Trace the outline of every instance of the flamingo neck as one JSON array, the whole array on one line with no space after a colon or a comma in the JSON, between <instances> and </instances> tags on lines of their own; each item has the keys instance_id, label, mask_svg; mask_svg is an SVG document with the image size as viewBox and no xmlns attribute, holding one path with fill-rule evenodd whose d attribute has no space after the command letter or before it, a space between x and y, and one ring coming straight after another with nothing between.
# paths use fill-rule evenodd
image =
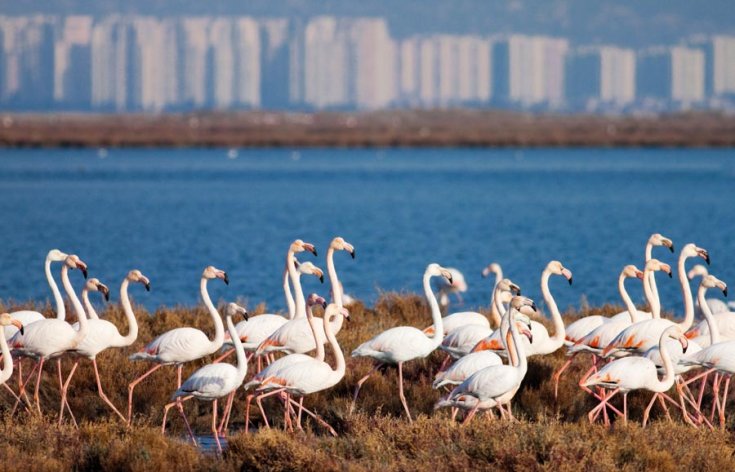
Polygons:
<instances>
[{"instance_id":1,"label":"flamingo neck","mask_svg":"<svg viewBox=\"0 0 735 472\"><path fill-rule=\"evenodd\" d=\"M232 315L226 315L226 320L227 328L235 349L237 362L237 375L241 382L244 378L247 372L248 365L243 346L238 332L232 320Z\"/></svg>"},{"instance_id":2,"label":"flamingo neck","mask_svg":"<svg viewBox=\"0 0 735 472\"><path fill-rule=\"evenodd\" d=\"M4 383L12 376L13 370L13 362L5 336L0 335L0 351L2 355L3 363L2 369L0 372L0 384Z\"/></svg>"},{"instance_id":3,"label":"flamingo neck","mask_svg":"<svg viewBox=\"0 0 735 472\"><path fill-rule=\"evenodd\" d=\"M649 304L653 313L654 309L655 311L660 314L661 308L660 300L654 273L652 272L648 275L651 295L649 300ZM653 245L650 239L646 246L645 251L645 262L647 263L652 257L652 251Z\"/></svg>"},{"instance_id":4,"label":"flamingo neck","mask_svg":"<svg viewBox=\"0 0 735 472\"><path fill-rule=\"evenodd\" d=\"M705 298L707 288L702 285L700 285L697 296L701 311L709 327L710 339L710 344L713 345L720 342L721 339L718 326L708 305Z\"/></svg>"},{"instance_id":5,"label":"flamingo neck","mask_svg":"<svg viewBox=\"0 0 735 472\"><path fill-rule=\"evenodd\" d=\"M653 271L649 269L644 269L643 287L644 293L646 300L650 307L653 320L654 319L660 319L660 304L658 305L655 303L650 285L650 280L654 278Z\"/></svg>"},{"instance_id":6,"label":"flamingo neck","mask_svg":"<svg viewBox=\"0 0 735 472\"><path fill-rule=\"evenodd\" d=\"M90 319L95 319L95 320L99 319L98 315L96 311L91 303L89 299L89 292L85 286L82 292L82 299L86 313Z\"/></svg>"},{"instance_id":7,"label":"flamingo neck","mask_svg":"<svg viewBox=\"0 0 735 472\"><path fill-rule=\"evenodd\" d=\"M332 291L332 300L340 309L343 307L342 300L342 288L339 282L333 260L335 250L331 245L327 251L327 269L331 287Z\"/></svg>"},{"instance_id":8,"label":"flamingo neck","mask_svg":"<svg viewBox=\"0 0 735 472\"><path fill-rule=\"evenodd\" d=\"M56 318L59 320L64 321L66 316L65 304L63 298L57 285L53 277L51 270L51 259L47 258L45 262L45 272L48 283L51 289L53 294L56 307Z\"/></svg>"},{"instance_id":9,"label":"flamingo neck","mask_svg":"<svg viewBox=\"0 0 735 472\"><path fill-rule=\"evenodd\" d=\"M502 270L498 270L496 273L495 284L494 282L491 298L491 322L494 328L498 328L501 323L501 315L496 302L497 294L497 288L499 283L502 278Z\"/></svg>"},{"instance_id":10,"label":"flamingo neck","mask_svg":"<svg viewBox=\"0 0 735 472\"><path fill-rule=\"evenodd\" d=\"M443 321L437 300L433 292L430 281L431 277L430 273L426 273L423 278L423 285L426 297L428 301L430 308L433 321L434 332L433 337L430 336L433 342L434 348L438 347L443 338Z\"/></svg>"},{"instance_id":11,"label":"flamingo neck","mask_svg":"<svg viewBox=\"0 0 735 472\"><path fill-rule=\"evenodd\" d=\"M625 304L631 319L631 323L637 323L640 319L637 308L636 308L625 287L624 283L626 278L624 274L621 274L618 281L618 286L619 292Z\"/></svg>"},{"instance_id":12,"label":"flamingo neck","mask_svg":"<svg viewBox=\"0 0 735 472\"><path fill-rule=\"evenodd\" d=\"M293 251L289 250L287 254L287 268L294 290L295 308L294 319L304 317L306 316L306 305L300 280L300 274L295 267L294 262L295 257Z\"/></svg>"},{"instance_id":13,"label":"flamingo neck","mask_svg":"<svg viewBox=\"0 0 735 472\"><path fill-rule=\"evenodd\" d=\"M68 266L64 264L61 271L62 283L71 301L79 322L79 327L73 341L75 347L79 343L86 337L88 330L88 322L82 304L76 294L68 276Z\"/></svg>"},{"instance_id":14,"label":"flamingo neck","mask_svg":"<svg viewBox=\"0 0 735 472\"><path fill-rule=\"evenodd\" d=\"M559 349L564 344L565 336L565 327L557 305L549 289L548 283L551 273L548 269L545 269L542 274L541 281L541 289L545 303L547 304L550 310L552 319L554 326L554 334L549 339L554 350Z\"/></svg>"},{"instance_id":15,"label":"flamingo neck","mask_svg":"<svg viewBox=\"0 0 735 472\"><path fill-rule=\"evenodd\" d=\"M129 327L129 331L126 336L122 337L122 341L119 347L132 345L136 341L138 334L138 325L131 304L128 293L129 281L126 277L122 282L120 290L121 298L121 302Z\"/></svg>"},{"instance_id":16,"label":"flamingo neck","mask_svg":"<svg viewBox=\"0 0 735 472\"><path fill-rule=\"evenodd\" d=\"M210 343L210 353L220 349L224 341L224 328L221 317L212 302L208 293L207 287L208 279L202 276L200 283L200 291L203 300L215 325L215 334L214 338Z\"/></svg>"},{"instance_id":17,"label":"flamingo neck","mask_svg":"<svg viewBox=\"0 0 735 472\"><path fill-rule=\"evenodd\" d=\"M664 376L659 380L657 376L654 382L651 386L651 390L659 392L664 392L668 390L673 386L675 375L672 361L668 349L665 345L666 338L670 330L671 329L666 329L661 335L659 342L659 351L664 367Z\"/></svg>"},{"instance_id":18,"label":"flamingo neck","mask_svg":"<svg viewBox=\"0 0 735 472\"><path fill-rule=\"evenodd\" d=\"M339 320L332 321L326 312L323 319L324 325L324 329L326 337L333 351L334 356L336 360L336 365L333 371L334 375L341 379L344 376L346 367L344 355L339 345L332 328L332 323L338 322L341 326ZM338 313L335 318L343 318L342 314Z\"/></svg>"},{"instance_id":19,"label":"flamingo neck","mask_svg":"<svg viewBox=\"0 0 735 472\"><path fill-rule=\"evenodd\" d=\"M317 333L317 325L320 321L318 319L313 317L312 310L312 306L306 306L306 315L308 322L310 328L315 341L316 348L316 352L314 358L319 361L324 361L325 355L325 351L323 343L321 342Z\"/></svg>"},{"instance_id":20,"label":"flamingo neck","mask_svg":"<svg viewBox=\"0 0 735 472\"><path fill-rule=\"evenodd\" d=\"M693 323L694 317L694 310L692 293L686 273L685 263L687 258L682 251L682 253L679 258L678 265L678 276L684 302L684 318L682 322L678 323L684 333L690 328Z\"/></svg>"},{"instance_id":21,"label":"flamingo neck","mask_svg":"<svg viewBox=\"0 0 735 472\"><path fill-rule=\"evenodd\" d=\"M515 366L519 373L519 378L522 379L525 375L527 371L527 361L523 345L519 340L516 323L514 321L513 308L509 307L508 321L509 323L509 330L511 333L511 346L508 346L513 349L517 358L518 365Z\"/></svg>"},{"instance_id":22,"label":"flamingo neck","mask_svg":"<svg viewBox=\"0 0 735 472\"><path fill-rule=\"evenodd\" d=\"M514 367L518 365L518 360L517 353L512 344L511 333L506 327L505 331L504 342L505 348L509 358L509 365Z\"/></svg>"},{"instance_id":23,"label":"flamingo neck","mask_svg":"<svg viewBox=\"0 0 735 472\"><path fill-rule=\"evenodd\" d=\"M288 269L284 269L283 276L283 288L286 302L288 310L288 318L293 319L295 315L295 303L290 288L289 277L290 275Z\"/></svg>"}]
</instances>

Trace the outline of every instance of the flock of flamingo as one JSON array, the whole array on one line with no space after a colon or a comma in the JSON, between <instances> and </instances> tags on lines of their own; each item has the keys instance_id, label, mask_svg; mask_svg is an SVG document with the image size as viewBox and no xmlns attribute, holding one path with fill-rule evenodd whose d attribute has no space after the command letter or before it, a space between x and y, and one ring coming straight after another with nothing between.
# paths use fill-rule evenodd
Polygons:
<instances>
[{"instance_id":1,"label":"flock of flamingo","mask_svg":"<svg viewBox=\"0 0 735 472\"><path fill-rule=\"evenodd\" d=\"M442 317L440 306L448 303L448 294L466 291L464 279L457 270L429 263L422 279L433 323L423 330L407 326L393 327L356 347L351 357L369 357L375 362L373 369L358 381L349 413L354 409L362 385L386 364L398 366L398 394L410 422L412 416L404 394L403 363L427 357L438 348L447 354L432 386L446 392L434 407L451 408L453 421L461 410L466 424L479 412L514 419L510 404L528 371L528 357L548 355L566 346L568 361L553 375L556 387L573 359L589 353L592 365L577 384L599 402L589 413L589 421L610 424L614 415L628 422L627 396L636 389L654 393L643 414L644 427L656 401L670 419L669 404L680 411L687 424L713 428L715 412L723 428L729 384L735 369L735 314L720 300L706 298L707 289L718 288L727 296L727 286L700 264L686 272L686 259L700 257L709 264L708 251L689 243L679 253L677 273L685 306L681 322L662 318L655 272L673 273L670 266L652 257L653 247L662 246L674 252L672 240L655 233L647 241L643 270L628 264L620 273L617 286L627 310L610 317L586 316L566 326L548 286L551 275L563 276L572 285L572 272L559 261L550 261L541 275L541 292L553 322L554 334L532 318L539 313L535 303L493 263L483 271L483 276L495 274L490 316L466 310ZM223 320L208 293L208 281L216 279L229 283L227 273L209 265L201 275L200 294L216 328L213 339L201 330L184 326L160 334L128 359L150 363L150 369L129 384L126 415L104 393L95 356L106 349L130 347L138 338L138 327L128 293L130 283L139 283L150 291L150 280L138 270L130 271L120 285L120 297L129 328L124 336L113 323L99 318L89 299L89 292L99 292L109 299L109 289L96 278L86 280L80 301L70 280L69 270L79 270L87 277L87 266L78 256L51 249L45 260L45 273L55 300L56 318L45 318L41 313L27 310L0 314L4 335L0 339L3 361L0 382L15 398L14 412L20 407L40 413L39 391L45 362L55 359L61 395L57 421L62 422L66 412L77 425L67 399L70 382L82 358L91 359L99 396L120 419L129 425L133 417L133 398L135 387L163 366L177 366L178 380L169 403L164 405L163 434L171 407L178 409L193 443L197 441L184 412L184 403L191 399L212 401L212 433L221 452L220 436L226 435L235 396L241 387L247 392L245 423L247 432L253 399L267 428L269 424L262 401L276 395L283 403L284 428L301 428L302 414L308 414L335 436L335 430L315 412L304 407L304 397L333 387L345 377L346 361L336 337L348 315L349 300L337 276L333 254L343 250L355 258L355 248L341 237L333 238L325 258L331 287L331 303L314 293L305 298L300 281L302 275L325 276L312 262L298 262L296 254L306 251L317 254L314 245L296 239L288 248L282 282L289 314L265 314L249 317L245 309L232 302L226 306ZM641 279L650 311L638 310L625 289L625 279ZM61 262L61 280L79 322L67 323L64 299L50 270L53 262ZM223 354L182 381L182 365L222 350ZM702 411L703 397L709 385L714 404L709 415ZM696 308L688 279L700 277ZM24 377L21 362L25 357L33 361L32 371ZM71 357L73 366L64 380L62 358ZM246 381L250 360L257 364L256 374ZM431 278L442 280L438 301ZM324 360L326 345L332 352L334 366ZM325 309L321 320L312 313L318 304ZM28 396L27 387L34 377L33 402ZM225 402L220 422L217 417L219 400ZM16 389L7 383L17 370ZM223 361L235 352L235 365ZM614 405L612 400L621 395L623 404ZM695 325L695 310L704 318ZM676 397L666 393L676 385ZM246 319L235 324L237 315Z\"/></svg>"}]
</instances>

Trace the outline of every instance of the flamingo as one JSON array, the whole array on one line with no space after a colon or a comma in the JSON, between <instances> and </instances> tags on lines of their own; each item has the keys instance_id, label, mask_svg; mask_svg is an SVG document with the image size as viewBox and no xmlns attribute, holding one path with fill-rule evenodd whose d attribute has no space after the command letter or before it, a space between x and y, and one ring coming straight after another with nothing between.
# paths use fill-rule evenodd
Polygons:
<instances>
[{"instance_id":1,"label":"flamingo","mask_svg":"<svg viewBox=\"0 0 735 472\"><path fill-rule=\"evenodd\" d=\"M273 373L286 366L314 359L322 361L325 355L323 344L316 342L316 350L313 357L300 353L289 354L276 360L260 371L248 382L243 385L244 390L248 390L254 387L259 387L265 379L269 378ZM307 300L306 309L307 315L314 339L316 340L318 319L314 318L312 314L312 307L316 305L320 305L324 308L328 307L325 299L312 292ZM245 418L246 416L246 433L248 429L250 405L254 395L250 394L247 397ZM267 418L261 404L259 403L260 410L267 427L268 425Z\"/></svg>"},{"instance_id":2,"label":"flamingo","mask_svg":"<svg viewBox=\"0 0 735 472\"><path fill-rule=\"evenodd\" d=\"M207 401L213 401L212 430L219 452L222 453L222 447L219 438L217 424L217 403L219 398L229 396L223 415L225 420L229 414L236 390L242 383L247 372L247 358L231 317L240 312L246 319L248 315L245 309L234 303L229 303L225 311L225 319L228 330L232 337L237 359L237 367L227 363L215 363L206 365L194 372L174 393L171 398L172 402L165 405L162 427L162 434L165 434L166 420L169 409L177 404L189 431L192 440L196 446L196 442L183 409L182 403L192 398Z\"/></svg>"},{"instance_id":3,"label":"flamingo","mask_svg":"<svg viewBox=\"0 0 735 472\"><path fill-rule=\"evenodd\" d=\"M300 397L298 404L289 397L288 402L299 406L298 426L301 430L301 412L304 411L328 429L333 436L338 436L333 428L317 415L303 407L303 396L331 388L343 379L345 372L345 358L333 332L331 317L343 317L348 318L349 314L345 308L339 307L337 303L331 303L326 309L323 319L323 328L336 360L336 365L334 369L326 362L316 359L312 359L290 365L276 371L268 378L263 381L257 391L273 390L266 395L271 395L282 392Z\"/></svg>"},{"instance_id":4,"label":"flamingo","mask_svg":"<svg viewBox=\"0 0 735 472\"><path fill-rule=\"evenodd\" d=\"M583 317L567 326L565 330L566 334L566 345L571 346L588 334L594 329L603 324L612 320L620 321L624 321L628 319L629 315L628 311L623 311L613 316L607 317L599 315L592 315ZM663 246L668 247L671 252L674 253L674 246L672 241L658 233L655 233L650 236L645 248L645 262L648 262L652 257L652 248L655 246ZM658 291L654 280L652 288L658 301ZM650 320L650 313L639 311L639 316L647 316Z\"/></svg>"},{"instance_id":5,"label":"flamingo","mask_svg":"<svg viewBox=\"0 0 735 472\"><path fill-rule=\"evenodd\" d=\"M509 326L506 337L502 338L509 353L511 365L496 365L477 371L459 385L455 387L445 400L440 400L434 408L449 406L470 410L464 421L466 425L474 416L479 409L486 410L497 406L503 416L505 416L502 406L508 404L508 414L512 420L513 417L509 403L517 392L527 371L527 362L524 350L524 345L518 339L519 333L515 322L510 322L518 311L525 316L536 312L535 304L529 298L514 296L504 317L502 331L506 332L505 326ZM523 334L533 343L533 337L530 329L524 329ZM506 339L509 334L510 342Z\"/></svg>"},{"instance_id":6,"label":"flamingo","mask_svg":"<svg viewBox=\"0 0 735 472\"><path fill-rule=\"evenodd\" d=\"M239 322L235 325L245 350L253 353L257 350L258 346L279 328L295 317L296 313L296 307L288 284L289 272L286 268L284 282L284 290L289 310L289 318L276 314L261 314ZM304 274L317 276L323 283L323 271L310 262L299 263L295 260L297 267L296 283L294 285L298 297L303 295L299 277ZM234 348L231 348L214 362L222 361L234 352ZM225 333L225 340L224 345L229 347L233 346L229 333ZM261 358L258 356L258 368L261 368Z\"/></svg>"},{"instance_id":7,"label":"flamingo","mask_svg":"<svg viewBox=\"0 0 735 472\"><path fill-rule=\"evenodd\" d=\"M583 352L590 352L593 357L593 365L588 373L592 372L596 367L596 361L602 349L621 331L635 322L640 321L641 312L637 310L626 290L624 284L625 278L638 278L643 280L645 275L635 265L627 265L623 269L618 279L618 289L629 313L629 318L625 320L612 319L601 324L579 340L567 350L568 360L552 375L555 383L554 390L555 399L558 398L558 387L560 379L563 373L577 355ZM586 373L582 378L586 380Z\"/></svg>"},{"instance_id":8,"label":"flamingo","mask_svg":"<svg viewBox=\"0 0 735 472\"><path fill-rule=\"evenodd\" d=\"M0 339L0 351L2 355L3 363L2 370L0 370L0 384L4 384L13 375L13 362L7 341L3 335ZM0 316L0 326L6 327L13 326L22 334L24 333L24 326L20 321L12 317L12 315L8 313L2 313Z\"/></svg>"},{"instance_id":9,"label":"flamingo","mask_svg":"<svg viewBox=\"0 0 735 472\"><path fill-rule=\"evenodd\" d=\"M617 393L623 393L623 409L622 413L623 421L627 424L627 396L630 391L644 389L655 393L644 412L643 426L646 426L651 409L657 398L668 415L665 401L669 401L678 407L681 406L665 394L674 384L675 374L671 357L665 340L670 337L679 341L684 352L686 352L688 341L679 325L669 324L659 335L659 347L664 368L664 376L659 380L657 367L654 362L647 358L641 357L627 357L615 360L605 365L597 372L593 374L582 384L587 388L597 386L612 390L610 394L605 396L599 404L589 412L588 417L591 424L595 420L599 413ZM687 415L686 411L682 411L683 415Z\"/></svg>"},{"instance_id":10,"label":"flamingo","mask_svg":"<svg viewBox=\"0 0 735 472\"><path fill-rule=\"evenodd\" d=\"M437 282L435 290L437 291L440 308L445 309L450 303L449 295L454 294L459 304L463 304L463 300L461 294L467 292L468 287L462 272L456 268L450 267L445 268L451 273L453 282L449 283L440 278Z\"/></svg>"},{"instance_id":11,"label":"flamingo","mask_svg":"<svg viewBox=\"0 0 735 472\"><path fill-rule=\"evenodd\" d=\"M720 299L712 298L708 298L703 302L698 297L697 311L704 315L703 304L707 304L714 321L717 325L719 332L719 337L723 340L731 340L735 339L735 317L727 304ZM695 341L702 346L708 346L710 341L709 332L709 321L705 319L686 332L686 336L691 340ZM690 280L698 276L706 277L709 274L707 268L699 264L690 269L688 276Z\"/></svg>"},{"instance_id":12,"label":"flamingo","mask_svg":"<svg viewBox=\"0 0 735 472\"><path fill-rule=\"evenodd\" d=\"M475 325L482 326L489 330L491 328L491 324L487 317L481 313L470 311L465 311L461 312L456 312L443 317L442 321L444 329L444 336L458 328L467 325ZM488 274L492 271L498 274L492 292L494 297L496 287L502 279L502 270L498 264L493 263L484 269L483 274L484 278L486 270ZM500 316L497 310L496 305L491 298L491 310L492 326L498 327L500 323ZM432 325L423 330L427 336L434 336L434 326ZM517 289L516 294L520 294L520 288L514 285L514 289ZM450 271L453 277L455 274Z\"/></svg>"},{"instance_id":13,"label":"flamingo","mask_svg":"<svg viewBox=\"0 0 735 472\"><path fill-rule=\"evenodd\" d=\"M9 343L15 356L31 357L37 361L34 370L38 370L34 395L37 411L41 413L39 393L41 378L45 361L53 358L57 358L57 364L61 394L61 405L62 411L66 401L61 376L61 361L59 357L65 352L76 348L84 339L88 330L88 324L81 303L75 294L68 276L68 269L77 269L81 270L86 279L87 265L75 255L70 255L65 258L61 271L62 283L71 300L80 322L80 328L76 331L68 322L58 319L44 319L33 322L25 326L24 333L18 332L10 339Z\"/></svg>"},{"instance_id":14,"label":"flamingo","mask_svg":"<svg viewBox=\"0 0 735 472\"><path fill-rule=\"evenodd\" d=\"M431 310L431 314L434 322L434 336L428 336L420 330L408 326L395 327L381 333L356 348L352 353L352 357L370 357L379 362L358 382L350 411L353 411L361 386L373 372L385 364L397 364L399 381L399 396L409 420L413 421L403 391L403 363L412 360L426 357L438 347L442 340L443 334L443 322L437 301L430 283L432 277L440 276L445 278L451 283L452 277L450 272L436 263L428 264L423 277L423 287Z\"/></svg>"},{"instance_id":15,"label":"flamingo","mask_svg":"<svg viewBox=\"0 0 735 472\"><path fill-rule=\"evenodd\" d=\"M550 310L555 330L554 336L550 336L545 326L538 322L531 320L531 331L534 340L533 345L522 338L520 342L524 343L524 353L529 357L536 355L546 355L554 352L564 345L565 335L564 324L556 303L549 290L548 283L551 275L560 275L566 278L570 286L573 279L572 272L556 260L551 260L541 274L541 289L544 299ZM504 355L505 351L500 332L496 331L473 347L473 352L484 350L494 350Z\"/></svg>"},{"instance_id":16,"label":"flamingo","mask_svg":"<svg viewBox=\"0 0 735 472\"><path fill-rule=\"evenodd\" d=\"M207 284L210 279L222 279L226 284L230 284L226 272L209 265L203 271L200 282L200 293L212 319L215 327L215 334L214 339L210 341L207 335L200 330L189 327L175 328L160 335L142 348L139 352L129 356L129 360L144 360L156 364L128 385L128 425L132 419L132 405L134 390L138 384L162 366L176 364L178 383L177 388L181 386L182 367L184 363L192 361L213 353L222 347L224 336L224 329L222 321L208 294Z\"/></svg>"},{"instance_id":17,"label":"flamingo","mask_svg":"<svg viewBox=\"0 0 735 472\"><path fill-rule=\"evenodd\" d=\"M606 357L618 351L644 353L656 344L661 333L665 328L674 323L669 320L661 319L655 304L652 308L653 319L639 322L632 325L621 332L602 352L602 356ZM700 256L709 264L709 255L707 251L691 243L683 248L678 261L678 275L684 302L685 309L684 320L678 324L684 332L692 326L694 313L691 289L687 279L685 263L688 258ZM671 276L670 267L653 258L647 265L659 265ZM644 280L644 290L649 301L653 299L649 280Z\"/></svg>"},{"instance_id":18,"label":"flamingo","mask_svg":"<svg viewBox=\"0 0 735 472\"><path fill-rule=\"evenodd\" d=\"M84 303L90 318L88 321L89 327L87 336L78 346L75 351L76 355L92 360L99 397L126 423L128 419L121 413L109 399L103 389L99 373L96 357L100 352L112 347L120 348L132 345L136 341L138 334L138 324L132 309L128 293L129 283L140 283L145 287L146 291L150 291L150 280L137 269L130 271L123 280L120 288L121 302L129 326L128 335L122 336L114 324L106 320L100 319L89 300L88 291L101 291L109 301L109 289L95 278L89 279L82 293ZM78 359L74 364L64 385L69 384L79 363ZM74 326L77 330L78 322Z\"/></svg>"},{"instance_id":19,"label":"flamingo","mask_svg":"<svg viewBox=\"0 0 735 472\"><path fill-rule=\"evenodd\" d=\"M321 324L317 324L317 343L312 335L309 323L305 318L297 318L286 323L280 327L258 346L256 355L278 351L290 353L305 353L314 349L320 341L323 345L327 340ZM334 302L342 309L342 288L338 279L333 259L335 251L347 251L354 259L355 250L353 246L340 237L336 237L331 242L327 252L327 268ZM336 335L341 329L344 317L334 317L332 328ZM292 277L295 289L297 281Z\"/></svg>"}]
</instances>

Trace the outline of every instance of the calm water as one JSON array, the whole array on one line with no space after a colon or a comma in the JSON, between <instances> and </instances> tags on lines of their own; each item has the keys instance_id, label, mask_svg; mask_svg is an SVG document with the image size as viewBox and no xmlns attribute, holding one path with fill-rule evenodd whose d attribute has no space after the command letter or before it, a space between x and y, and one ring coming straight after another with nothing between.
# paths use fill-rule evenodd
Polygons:
<instances>
[{"instance_id":1,"label":"calm water","mask_svg":"<svg viewBox=\"0 0 735 472\"><path fill-rule=\"evenodd\" d=\"M551 284L560 306L577 305L584 294L592 304L617 300L616 278L623 265L634 262L642 268L643 250L649 233L657 231L672 238L678 248L691 241L711 250L713 274L735 284L735 162L732 150L412 150L247 150L231 160L225 150L155 150L112 150L102 159L95 150L0 150L0 214L2 218L0 298L21 300L51 297L42 272L45 253L53 247L79 254L90 266L90 274L113 286L113 301L120 281L129 268L139 268L152 279L153 292L134 289L133 299L152 308L162 305L198 303L198 279L204 266L211 264L229 271L232 285L210 284L213 299L243 299L251 305L264 300L272 310L284 309L279 277L287 247L297 237L316 244L321 256L301 255L325 269L324 250L333 236L341 235L357 247L357 260L338 252L335 263L348 293L371 302L381 290L420 291L423 270L430 261L462 269L471 288L465 297L465 308L488 303L490 283L478 275L485 264L497 260L528 295L539 298L538 276L549 259L557 258L574 272L574 287L558 279ZM659 279L664 305L682 311L676 282ZM308 277L304 290L326 294L329 288ZM658 249L655 256L675 264L675 256ZM642 291L636 286L631 292L640 301Z\"/></svg>"}]
</instances>

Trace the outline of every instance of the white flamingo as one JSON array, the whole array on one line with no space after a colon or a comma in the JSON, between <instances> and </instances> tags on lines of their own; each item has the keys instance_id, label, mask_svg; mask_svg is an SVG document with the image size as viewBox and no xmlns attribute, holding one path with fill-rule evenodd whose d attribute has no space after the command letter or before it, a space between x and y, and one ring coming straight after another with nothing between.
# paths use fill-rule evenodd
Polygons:
<instances>
[{"instance_id":1,"label":"white flamingo","mask_svg":"<svg viewBox=\"0 0 735 472\"><path fill-rule=\"evenodd\" d=\"M392 328L379 334L370 340L357 347L352 353L352 357L370 357L378 362L369 373L359 380L357 386L350 411L353 410L362 385L373 372L385 364L397 364L399 381L399 396L409 420L413 421L403 391L403 363L412 360L426 357L438 347L442 340L444 331L442 318L436 298L432 290L430 281L432 277L440 276L445 278L451 283L451 273L440 265L433 263L428 265L423 277L423 286L430 308L434 324L434 336L428 336L417 328L404 326Z\"/></svg>"},{"instance_id":2,"label":"white flamingo","mask_svg":"<svg viewBox=\"0 0 735 472\"><path fill-rule=\"evenodd\" d=\"M455 295L459 304L463 304L463 299L461 294L467 292L468 286L462 273L459 269L451 267L445 268L452 274L452 283L449 283L442 279L437 279L435 289L437 293L439 302L440 308L445 309L450 303L450 295Z\"/></svg>"},{"instance_id":3,"label":"white flamingo","mask_svg":"<svg viewBox=\"0 0 735 472\"><path fill-rule=\"evenodd\" d=\"M3 365L0 371L0 384L4 384L13 375L13 361L8 344L4 336L0 338L0 352L2 356ZM15 327L22 335L24 331L23 325L19 320L15 319L8 313L2 313L0 316L0 326L6 327L11 326Z\"/></svg>"},{"instance_id":4,"label":"white flamingo","mask_svg":"<svg viewBox=\"0 0 735 472\"><path fill-rule=\"evenodd\" d=\"M273 352L300 353L305 353L315 349L317 343L314 339L309 322L304 318L297 318L286 323L280 327L258 346L256 355ZM331 242L327 252L327 267L334 303L342 309L342 288L338 278L333 259L335 251L346 251L354 257L355 250L353 246L340 237L336 237ZM332 329L336 335L341 329L344 317L334 317ZM321 324L317 324L317 340L323 344L327 342L326 336ZM292 276L292 281L296 289L297 281Z\"/></svg>"},{"instance_id":5,"label":"white flamingo","mask_svg":"<svg viewBox=\"0 0 735 472\"><path fill-rule=\"evenodd\" d=\"M79 269L86 275L87 265L75 255L70 255L65 258L61 271L62 282L80 321L80 330L75 330L68 322L58 319L44 319L33 322L25 326L24 333L18 332L10 339L9 344L15 356L31 357L37 361L34 370L38 370L34 395L37 411L41 413L39 395L40 383L43 371L43 366L47 359L57 358L57 367L59 375L61 395L61 404L62 412L66 401L61 380L61 361L59 357L67 351L75 349L84 339L88 330L88 326L81 303L75 294L68 276L68 269ZM33 370L29 376L33 375Z\"/></svg>"},{"instance_id":6,"label":"white flamingo","mask_svg":"<svg viewBox=\"0 0 735 472\"><path fill-rule=\"evenodd\" d=\"M717 324L721 340L735 340L735 317L727 304L721 300L716 298L708 298L703 302L698 298L696 311L704 316L703 304L707 304L714 321ZM691 340L696 342L701 346L708 346L710 342L708 320L704 319L686 332L686 336ZM708 272L707 268L699 264L690 269L688 276L690 280L698 276L707 276Z\"/></svg>"},{"instance_id":7,"label":"white flamingo","mask_svg":"<svg viewBox=\"0 0 735 472\"><path fill-rule=\"evenodd\" d=\"M160 335L142 348L139 352L129 356L129 360L144 360L156 364L128 385L128 424L132 419L132 405L134 388L143 380L162 366L174 364L177 366L177 387L181 387L181 377L183 364L198 359L215 352L222 347L224 336L224 329L221 317L212 302L208 293L207 286L208 281L212 279L221 279L228 285L230 280L225 272L209 265L203 272L200 282L200 293L215 326L215 335L211 341L203 331L189 327L175 328Z\"/></svg>"},{"instance_id":8,"label":"white flamingo","mask_svg":"<svg viewBox=\"0 0 735 472\"><path fill-rule=\"evenodd\" d=\"M513 418L509 403L517 392L527 371L527 362L524 350L524 345L519 339L517 324L511 321L517 312L528 316L536 311L535 303L526 297L514 296L511 301L502 323L510 327L506 330L502 327L500 331L508 333L502 339L509 354L510 364L491 366L476 372L452 390L445 400L439 401L434 408L449 406L470 410L464 421L465 425L471 420L479 409L487 410L497 406L504 417L503 405L508 405L507 410L509 417ZM530 330L524 329L523 334L533 343L533 338ZM511 336L509 341L506 336Z\"/></svg>"},{"instance_id":9,"label":"white flamingo","mask_svg":"<svg viewBox=\"0 0 735 472\"><path fill-rule=\"evenodd\" d=\"M193 398L206 401L213 401L212 430L219 452L222 452L217 425L217 399L228 396L227 404L222 414L225 421L229 415L236 390L242 383L247 372L247 358L233 322L232 317L239 313L248 318L245 309L233 303L229 303L225 311L227 328L233 339L237 360L237 367L227 363L216 363L205 365L193 373L176 391L171 398L172 402L165 405L162 427L162 434L165 434L166 420L169 409L177 405L189 431L190 437L196 446L196 441L181 404Z\"/></svg>"},{"instance_id":10,"label":"white flamingo","mask_svg":"<svg viewBox=\"0 0 735 472\"><path fill-rule=\"evenodd\" d=\"M588 388L597 386L612 390L610 394L605 396L601 402L588 413L589 422L594 422L599 413L617 393L623 393L623 406L622 415L623 421L627 423L627 396L630 391L644 389L655 393L644 412L643 427L647 423L651 408L656 400L660 402L664 410L669 414L665 402L669 401L679 409L679 404L665 394L673 385L675 380L675 373L671 357L667 347L666 340L670 337L679 341L684 352L686 352L688 342L679 325L669 324L659 335L659 346L664 367L664 376L659 380L657 366L649 359L642 357L627 357L610 362L588 378L583 385ZM685 411L681 412L686 415Z\"/></svg>"},{"instance_id":11,"label":"white flamingo","mask_svg":"<svg viewBox=\"0 0 735 472\"><path fill-rule=\"evenodd\" d=\"M89 279L82 293L82 298L90 318L88 322L89 327L87 336L77 347L74 353L79 356L86 358L92 361L99 396L123 421L127 422L127 418L121 414L104 392L99 373L96 357L100 352L112 347L119 348L130 346L136 341L138 334L138 325L129 299L128 288L130 283L140 283L150 292L150 280L136 269L129 272L123 280L120 288L121 302L129 328L127 335L123 336L114 324L106 320L100 319L89 300L89 291L101 291L109 301L109 289L95 278ZM78 359L73 366L65 383L68 386L79 363ZM78 330L78 322L73 326Z\"/></svg>"},{"instance_id":12,"label":"white flamingo","mask_svg":"<svg viewBox=\"0 0 735 472\"><path fill-rule=\"evenodd\" d=\"M340 382L345 374L345 358L332 330L331 317L349 317L349 312L344 308L339 307L337 303L331 303L326 309L323 319L323 328L333 353L336 364L334 369L327 363L322 360L312 359L287 366L274 372L271 376L263 381L257 391L272 390L265 395L271 395L282 392L300 397L298 404L289 397L287 401L299 406L298 426L301 430L301 412L304 411L326 427L332 435L337 436L333 428L317 415L303 407L303 400L304 396L328 389Z\"/></svg>"}]
</instances>

